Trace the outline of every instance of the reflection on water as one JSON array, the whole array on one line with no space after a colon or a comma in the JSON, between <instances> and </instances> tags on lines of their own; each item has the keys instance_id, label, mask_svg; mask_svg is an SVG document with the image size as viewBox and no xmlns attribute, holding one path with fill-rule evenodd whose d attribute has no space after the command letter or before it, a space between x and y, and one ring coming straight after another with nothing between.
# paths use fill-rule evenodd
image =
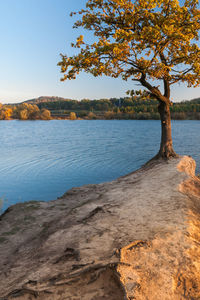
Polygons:
<instances>
[{"instance_id":1,"label":"reflection on water","mask_svg":"<svg viewBox=\"0 0 200 300\"><path fill-rule=\"evenodd\" d=\"M109 181L134 170L138 168L158 152L160 140L160 121L137 121L133 120L107 121L55 121L0 121L1 150L0 161L0 198L3 203L4 210L10 205L18 202L30 200L42 200L47 201L61 196L64 192L72 187L79 186L90 183L96 183ZM174 147L178 154L188 154L195 158L198 164L197 172L200 172L199 163L200 163L199 154L200 137L199 130L200 121L173 121L173 129Z\"/></svg>"}]
</instances>

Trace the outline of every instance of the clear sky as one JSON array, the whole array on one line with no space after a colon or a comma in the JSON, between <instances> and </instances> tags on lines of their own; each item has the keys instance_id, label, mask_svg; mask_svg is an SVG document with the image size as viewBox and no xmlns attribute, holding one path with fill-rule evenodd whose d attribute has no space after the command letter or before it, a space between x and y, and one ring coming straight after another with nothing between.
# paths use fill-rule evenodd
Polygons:
<instances>
[{"instance_id":1,"label":"clear sky","mask_svg":"<svg viewBox=\"0 0 200 300\"><path fill-rule=\"evenodd\" d=\"M0 34L1 38L0 57L0 102L4 103L19 102L41 96L59 96L68 98L79 99L87 98L94 99L126 96L124 95L127 90L135 88L133 82L126 82L119 79L113 79L105 77L94 78L90 75L82 73L75 81L60 82L60 70L57 64L60 59L59 53L70 55L74 53L69 44L77 39L76 38L81 32L72 28L74 19L68 16L71 11L76 11L84 7L85 0L0 0ZM200 97L200 88L187 88L182 85L173 87L172 98L175 101Z\"/></svg>"}]
</instances>

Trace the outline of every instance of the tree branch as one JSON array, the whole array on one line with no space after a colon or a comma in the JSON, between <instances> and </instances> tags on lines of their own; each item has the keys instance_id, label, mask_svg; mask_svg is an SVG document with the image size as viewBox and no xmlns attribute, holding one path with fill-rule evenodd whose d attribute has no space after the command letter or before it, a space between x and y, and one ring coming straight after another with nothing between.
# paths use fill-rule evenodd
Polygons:
<instances>
[{"instance_id":1,"label":"tree branch","mask_svg":"<svg viewBox=\"0 0 200 300\"><path fill-rule=\"evenodd\" d=\"M167 104L170 104L170 100L166 97L162 95L162 94L157 87L152 86L149 82L146 81L146 74L144 73L142 73L141 78L139 80L142 85L148 89L151 93L158 101L163 102Z\"/></svg>"}]
</instances>

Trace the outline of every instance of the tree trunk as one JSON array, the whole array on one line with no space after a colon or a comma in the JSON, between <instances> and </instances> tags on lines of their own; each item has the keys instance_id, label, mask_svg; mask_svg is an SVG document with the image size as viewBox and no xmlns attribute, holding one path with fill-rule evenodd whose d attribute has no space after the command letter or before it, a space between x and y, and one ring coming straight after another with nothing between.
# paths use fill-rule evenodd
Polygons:
<instances>
[{"instance_id":1,"label":"tree trunk","mask_svg":"<svg viewBox=\"0 0 200 300\"><path fill-rule=\"evenodd\" d=\"M162 101L159 105L158 108L161 120L161 131L162 129L161 140L160 149L157 155L157 157L167 158L167 159L171 157L176 157L177 155L173 149L172 141L171 128L171 124L170 107L169 105Z\"/></svg>"}]
</instances>

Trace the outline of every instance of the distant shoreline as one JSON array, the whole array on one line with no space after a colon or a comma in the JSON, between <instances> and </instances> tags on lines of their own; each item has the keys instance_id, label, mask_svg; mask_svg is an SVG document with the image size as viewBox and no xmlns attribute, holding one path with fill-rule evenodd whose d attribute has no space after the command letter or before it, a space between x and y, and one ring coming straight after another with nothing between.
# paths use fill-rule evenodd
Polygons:
<instances>
[{"instance_id":1,"label":"distant shoreline","mask_svg":"<svg viewBox=\"0 0 200 300\"><path fill-rule=\"evenodd\" d=\"M77 118L72 120L69 118L63 118L57 117L59 118L41 119L25 119L27 120L20 119L16 119L12 118L8 119L0 119L0 121L55 121L53 120L62 121L91 121L99 120L109 121L114 120L118 121L121 120L128 121L126 120L145 121L151 121L149 120L156 121L160 121L160 119L146 118L114 118L110 119L100 118L93 119L85 118ZM200 121L200 119L190 118L177 118L175 119L173 118L170 120L175 121L185 121L183 120L192 121Z\"/></svg>"}]
</instances>

